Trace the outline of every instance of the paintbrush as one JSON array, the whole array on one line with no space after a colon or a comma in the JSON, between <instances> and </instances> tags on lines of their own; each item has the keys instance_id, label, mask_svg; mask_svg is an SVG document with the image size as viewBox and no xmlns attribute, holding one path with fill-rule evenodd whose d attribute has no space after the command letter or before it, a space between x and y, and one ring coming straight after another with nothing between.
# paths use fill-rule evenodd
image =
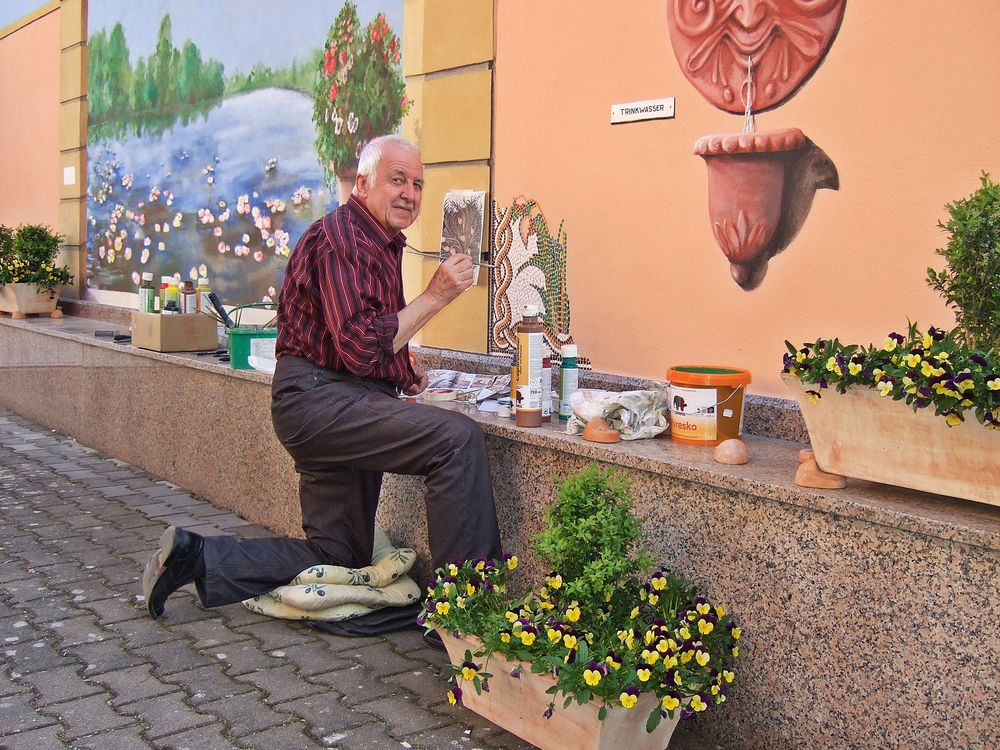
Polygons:
<instances>
[{"instance_id":1,"label":"paintbrush","mask_svg":"<svg viewBox=\"0 0 1000 750\"><path fill-rule=\"evenodd\" d=\"M422 251L407 243L406 246L407 250L405 252L423 257L429 259L441 260L440 253L436 252ZM477 262L473 261L474 265L490 268L495 268L495 265L485 262Z\"/></svg>"}]
</instances>

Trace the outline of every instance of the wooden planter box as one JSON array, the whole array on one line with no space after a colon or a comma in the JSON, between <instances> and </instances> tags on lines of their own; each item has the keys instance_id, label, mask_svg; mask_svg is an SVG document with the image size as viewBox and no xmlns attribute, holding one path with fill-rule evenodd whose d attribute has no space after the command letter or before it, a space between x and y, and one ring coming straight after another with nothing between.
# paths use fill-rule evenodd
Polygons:
<instances>
[{"instance_id":1,"label":"wooden planter box","mask_svg":"<svg viewBox=\"0 0 1000 750\"><path fill-rule=\"evenodd\" d=\"M934 415L933 409L914 410L903 402L880 396L874 389L854 387L843 394L827 388L816 403L809 402L805 391L816 387L805 385L791 375L783 374L782 378L799 403L819 468L827 472L1000 506L1000 431L989 430L971 417L955 427L949 427L944 418Z\"/></svg>"},{"instance_id":2,"label":"wooden planter box","mask_svg":"<svg viewBox=\"0 0 1000 750\"><path fill-rule=\"evenodd\" d=\"M10 313L17 317L23 317L28 314L51 314L55 311L58 300L58 288L50 292L44 289L40 291L34 283L14 283L0 286L0 312Z\"/></svg>"},{"instance_id":3,"label":"wooden planter box","mask_svg":"<svg viewBox=\"0 0 1000 750\"><path fill-rule=\"evenodd\" d=\"M645 732L645 723L657 701L655 694L644 692L631 710L618 706L611 708L603 722L598 719L599 704L594 701L581 705L574 702L567 708L561 707L565 697L544 692L556 682L551 676L531 673L529 665L524 664L519 678L510 677L510 672L517 665L494 653L484 669L493 675L489 680L489 692L476 693L470 682L461 684L463 705L486 719L544 750L664 750L680 718L680 710L675 711L674 719L664 718L653 733ZM450 633L438 629L452 663L457 665L463 663L466 649L474 651L480 647L478 640L470 637L455 638ZM546 719L543 714L551 701L557 703L552 716Z\"/></svg>"}]
</instances>

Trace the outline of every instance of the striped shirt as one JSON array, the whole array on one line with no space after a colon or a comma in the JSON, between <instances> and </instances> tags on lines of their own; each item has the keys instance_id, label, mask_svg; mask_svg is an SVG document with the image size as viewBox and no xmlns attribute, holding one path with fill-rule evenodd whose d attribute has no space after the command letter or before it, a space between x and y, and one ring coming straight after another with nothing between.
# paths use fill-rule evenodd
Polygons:
<instances>
[{"instance_id":1,"label":"striped shirt","mask_svg":"<svg viewBox=\"0 0 1000 750\"><path fill-rule=\"evenodd\" d=\"M401 232L391 237L357 197L351 196L347 203L314 222L300 239L287 265L278 304L276 356L296 355L328 370L384 380L401 390L416 383L418 379L410 364L407 345L394 354L392 343L398 329L398 313L405 305L402 286L401 263L405 237Z\"/></svg>"}]
</instances>

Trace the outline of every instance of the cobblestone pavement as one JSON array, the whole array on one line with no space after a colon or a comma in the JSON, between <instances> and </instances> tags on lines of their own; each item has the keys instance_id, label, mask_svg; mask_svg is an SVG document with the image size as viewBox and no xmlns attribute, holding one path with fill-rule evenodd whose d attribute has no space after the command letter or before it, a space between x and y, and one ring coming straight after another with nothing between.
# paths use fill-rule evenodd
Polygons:
<instances>
[{"instance_id":1,"label":"cobblestone pavement","mask_svg":"<svg viewBox=\"0 0 1000 750\"><path fill-rule=\"evenodd\" d=\"M228 748L331 748L377 750L381 748L472 748L513 750L533 747L464 709L450 706L445 699L444 654L426 648L417 629L375 638L338 638L303 624L269 619L235 605L209 610L202 607L190 585L170 598L165 616L154 622L147 614L141 597L140 570L166 525L178 524L203 534L268 535L267 531L134 467L108 457L0 408L0 630L4 657L0 665L0 750L190 748L209 750Z\"/></svg>"}]
</instances>

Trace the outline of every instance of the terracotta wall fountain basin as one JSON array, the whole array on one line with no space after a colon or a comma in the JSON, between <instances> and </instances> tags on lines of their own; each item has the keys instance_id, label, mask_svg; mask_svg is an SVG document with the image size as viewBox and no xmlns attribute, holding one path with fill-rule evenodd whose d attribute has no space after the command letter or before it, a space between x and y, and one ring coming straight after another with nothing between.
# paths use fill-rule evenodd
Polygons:
<instances>
[{"instance_id":1,"label":"terracotta wall fountain basin","mask_svg":"<svg viewBox=\"0 0 1000 750\"><path fill-rule=\"evenodd\" d=\"M766 132L704 136L695 143L694 152L705 159L708 171L709 215L715 238L729 261L732 276L741 287L750 288L759 269L766 265L768 257L766 251L781 220L786 170L808 140L797 127Z\"/></svg>"}]
</instances>

